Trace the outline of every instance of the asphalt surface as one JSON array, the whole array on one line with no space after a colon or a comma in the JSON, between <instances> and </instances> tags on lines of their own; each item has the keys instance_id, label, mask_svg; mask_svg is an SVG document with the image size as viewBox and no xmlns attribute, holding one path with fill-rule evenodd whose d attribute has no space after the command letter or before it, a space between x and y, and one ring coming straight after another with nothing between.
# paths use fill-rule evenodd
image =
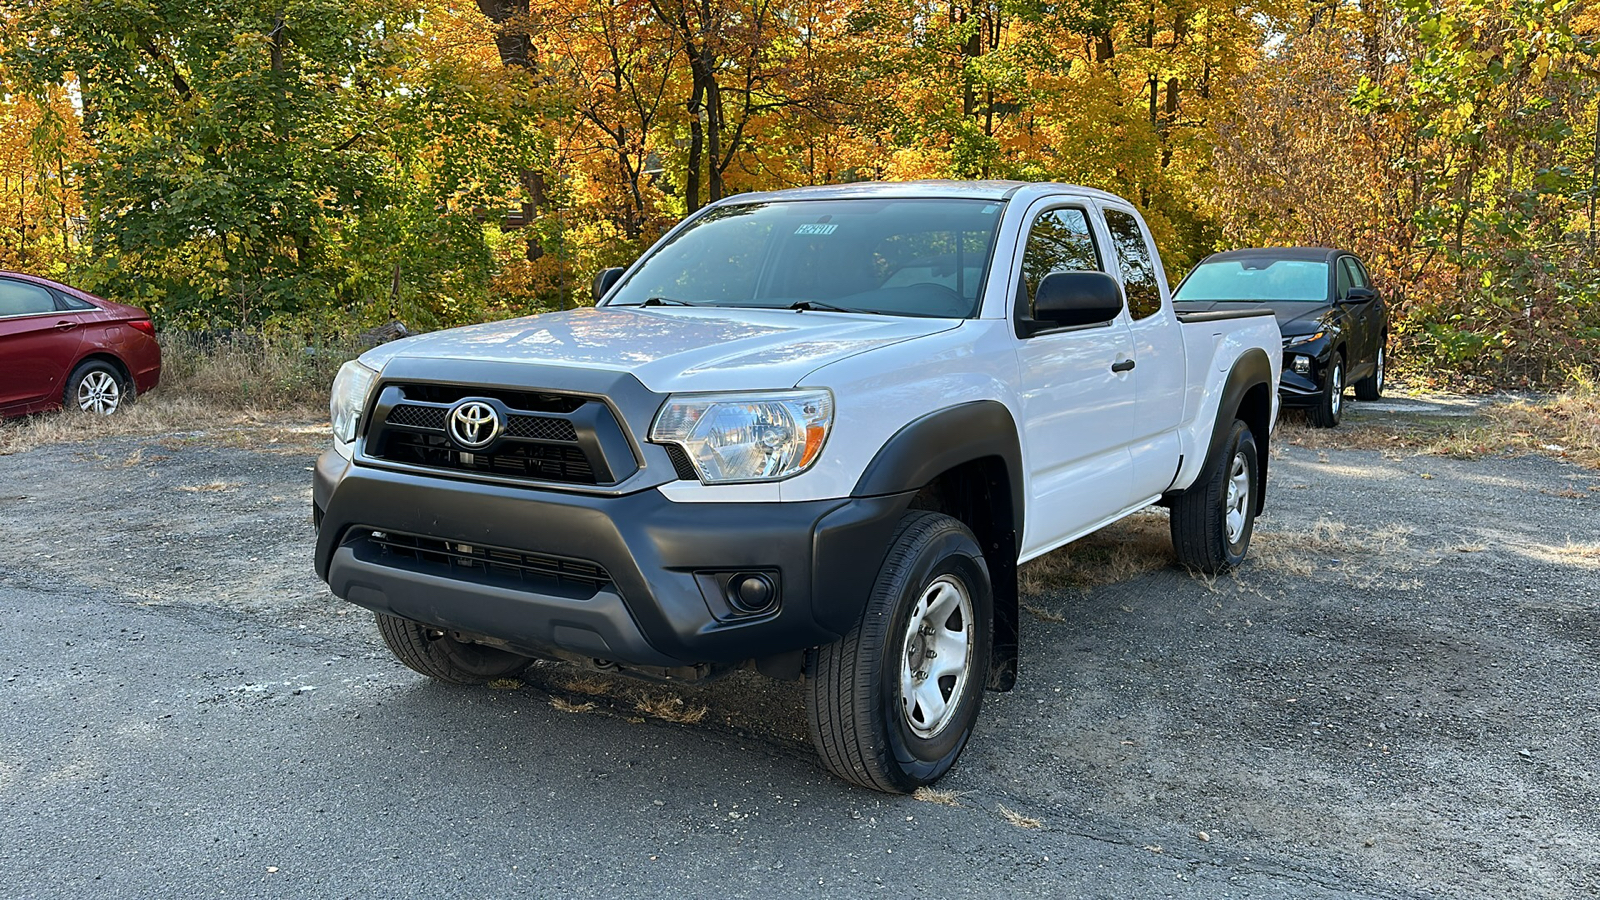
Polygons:
<instances>
[{"instance_id":1,"label":"asphalt surface","mask_svg":"<svg viewBox=\"0 0 1600 900\"><path fill-rule=\"evenodd\" d=\"M364 613L331 597L310 572L309 456L223 448L205 435L47 447L0 460L0 696L0 897L404 897L716 895L720 896L1381 897L1580 897L1600 894L1600 473L1541 457L1466 459L1282 447L1274 453L1269 516L1260 522L1253 559L1236 579L1199 580L1165 563L1160 513L1118 527L1111 542L1143 550L1156 568L1089 590L1061 586L1029 596L1019 689L989 696L972 745L944 783L955 806L867 793L825 775L803 736L801 687L742 674L713 685L672 690L588 679L551 665L496 689L437 686L392 662ZM687 725L638 708L665 697L705 716Z\"/></svg>"}]
</instances>

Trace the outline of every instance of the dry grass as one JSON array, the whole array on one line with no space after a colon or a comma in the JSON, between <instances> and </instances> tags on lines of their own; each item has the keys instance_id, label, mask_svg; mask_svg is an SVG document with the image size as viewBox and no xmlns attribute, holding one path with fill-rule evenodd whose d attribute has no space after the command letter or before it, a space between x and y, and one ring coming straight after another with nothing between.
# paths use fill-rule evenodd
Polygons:
<instances>
[{"instance_id":1,"label":"dry grass","mask_svg":"<svg viewBox=\"0 0 1600 900\"><path fill-rule=\"evenodd\" d=\"M44 445L93 441L110 437L160 437L180 443L220 444L293 453L314 452L326 443L327 395L338 366L358 353L352 348L310 350L302 339L249 337L204 343L181 333L162 334L163 369L160 387L113 416L104 417L72 411L39 415L0 423L0 455L24 452Z\"/></svg>"},{"instance_id":2,"label":"dry grass","mask_svg":"<svg viewBox=\"0 0 1600 900\"><path fill-rule=\"evenodd\" d=\"M1003 804L998 804L997 808L1002 817L1010 824L1019 828L1032 829L1040 829L1043 824L1042 820L1024 815L1010 809Z\"/></svg>"},{"instance_id":3,"label":"dry grass","mask_svg":"<svg viewBox=\"0 0 1600 900\"><path fill-rule=\"evenodd\" d=\"M928 786L923 786L916 789L911 795L913 799L924 802L953 807L960 807L959 799L964 795L960 792L939 789Z\"/></svg>"},{"instance_id":4,"label":"dry grass","mask_svg":"<svg viewBox=\"0 0 1600 900\"><path fill-rule=\"evenodd\" d=\"M616 689L616 681L594 676L578 676L567 680L562 683L561 687L574 693L591 696L608 696Z\"/></svg>"},{"instance_id":5,"label":"dry grass","mask_svg":"<svg viewBox=\"0 0 1600 900\"><path fill-rule=\"evenodd\" d=\"M591 712L596 709L596 704L592 702L572 702L559 697L552 697L549 704L557 710L568 713L584 713Z\"/></svg>"},{"instance_id":6,"label":"dry grass","mask_svg":"<svg viewBox=\"0 0 1600 900\"><path fill-rule=\"evenodd\" d=\"M196 485L181 485L176 488L180 491L194 493L225 492L241 487L241 483L235 482L213 481L208 483Z\"/></svg>"},{"instance_id":7,"label":"dry grass","mask_svg":"<svg viewBox=\"0 0 1600 900\"><path fill-rule=\"evenodd\" d=\"M1600 543L1589 542L1577 543L1570 539L1562 546L1536 544L1512 548L1542 561L1587 569L1600 569Z\"/></svg>"},{"instance_id":8,"label":"dry grass","mask_svg":"<svg viewBox=\"0 0 1600 900\"><path fill-rule=\"evenodd\" d=\"M649 716L680 724L697 724L703 720L709 711L705 706L688 707L681 697L668 696L641 695L636 698L635 707L637 711Z\"/></svg>"},{"instance_id":9,"label":"dry grass","mask_svg":"<svg viewBox=\"0 0 1600 900\"><path fill-rule=\"evenodd\" d=\"M1083 589L1125 581L1144 573L1173 565L1176 559L1171 545L1168 518L1163 510L1149 510L1136 514L1026 564L1019 571L1021 592L1026 597L1064 588ZM1060 621L1050 611L1029 605L1028 612L1048 621Z\"/></svg>"},{"instance_id":10,"label":"dry grass","mask_svg":"<svg viewBox=\"0 0 1600 900\"><path fill-rule=\"evenodd\" d=\"M1297 531L1257 530L1252 538L1251 559L1256 565L1290 575L1301 577L1333 571L1357 572L1370 570L1372 557L1384 557L1393 567L1409 556L1409 538L1413 528L1398 523L1364 531L1326 519L1321 519L1308 529Z\"/></svg>"}]
</instances>

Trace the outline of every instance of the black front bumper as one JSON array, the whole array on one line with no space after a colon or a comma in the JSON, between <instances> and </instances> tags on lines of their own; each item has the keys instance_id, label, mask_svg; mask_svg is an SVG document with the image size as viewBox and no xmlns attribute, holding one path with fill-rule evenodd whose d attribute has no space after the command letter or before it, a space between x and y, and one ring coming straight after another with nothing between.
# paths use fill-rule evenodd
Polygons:
<instances>
[{"instance_id":1,"label":"black front bumper","mask_svg":"<svg viewBox=\"0 0 1600 900\"><path fill-rule=\"evenodd\" d=\"M443 629L478 636L534 656L575 656L634 666L665 668L732 663L774 656L834 641L856 623L880 568L894 530L911 499L910 494L789 503L675 503L653 488L619 496L551 491L425 476L355 465L329 450L317 461L313 495L319 529L315 569L337 595L362 606ZM549 588L497 575L487 567L452 565L392 554L367 536L373 531L418 536L473 548L490 547L595 563L609 576L607 584L575 591L570 584L551 583ZM780 589L777 608L751 616L729 608L718 592L719 575L753 571L771 576Z\"/></svg>"}]
</instances>

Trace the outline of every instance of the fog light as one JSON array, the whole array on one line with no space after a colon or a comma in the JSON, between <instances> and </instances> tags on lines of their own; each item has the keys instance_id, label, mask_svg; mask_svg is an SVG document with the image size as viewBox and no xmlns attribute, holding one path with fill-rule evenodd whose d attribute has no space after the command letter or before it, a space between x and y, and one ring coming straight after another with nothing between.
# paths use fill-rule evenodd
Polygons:
<instances>
[{"instance_id":1,"label":"fog light","mask_svg":"<svg viewBox=\"0 0 1600 900\"><path fill-rule=\"evenodd\" d=\"M732 603L743 612L752 613L763 612L770 608L776 597L776 589L771 579L765 575L760 574L736 575L730 582Z\"/></svg>"},{"instance_id":2,"label":"fog light","mask_svg":"<svg viewBox=\"0 0 1600 900\"><path fill-rule=\"evenodd\" d=\"M1297 374L1306 375L1310 373L1311 369L1311 358L1304 356L1297 356L1293 358L1292 368Z\"/></svg>"}]
</instances>

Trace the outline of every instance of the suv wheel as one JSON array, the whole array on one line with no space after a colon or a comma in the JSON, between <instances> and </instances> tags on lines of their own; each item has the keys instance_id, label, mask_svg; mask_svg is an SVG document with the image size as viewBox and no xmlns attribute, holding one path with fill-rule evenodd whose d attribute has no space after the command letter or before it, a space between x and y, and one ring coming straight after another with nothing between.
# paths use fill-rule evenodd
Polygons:
<instances>
[{"instance_id":1,"label":"suv wheel","mask_svg":"<svg viewBox=\"0 0 1600 900\"><path fill-rule=\"evenodd\" d=\"M875 790L901 794L937 780L955 763L971 734L979 712L990 660L993 598L987 565L974 534L958 520L936 512L911 511L902 519L861 619L839 642L809 651L806 663L808 721L812 739L826 766L839 777Z\"/></svg>"},{"instance_id":2,"label":"suv wheel","mask_svg":"<svg viewBox=\"0 0 1600 900\"><path fill-rule=\"evenodd\" d=\"M1380 347L1377 354L1374 371L1371 375L1356 382L1355 387L1355 395L1358 400L1365 401L1375 401L1381 399L1384 387L1386 374L1386 351L1385 347Z\"/></svg>"},{"instance_id":3,"label":"suv wheel","mask_svg":"<svg viewBox=\"0 0 1600 900\"><path fill-rule=\"evenodd\" d=\"M1222 454L1198 482L1177 496L1170 509L1170 530L1175 551L1181 564L1208 574L1215 574L1237 566L1244 560L1252 534L1259 490L1257 448L1251 431L1244 422L1235 420Z\"/></svg>"},{"instance_id":4,"label":"suv wheel","mask_svg":"<svg viewBox=\"0 0 1600 900\"><path fill-rule=\"evenodd\" d=\"M1334 351L1327 369L1326 385L1316 404L1309 409L1309 419L1313 426L1327 428L1335 427L1340 423L1345 385L1344 360L1341 353Z\"/></svg>"},{"instance_id":5,"label":"suv wheel","mask_svg":"<svg viewBox=\"0 0 1600 900\"><path fill-rule=\"evenodd\" d=\"M397 659L413 670L437 680L453 684L470 685L483 684L496 678L514 676L528 666L531 659L504 650L456 640L444 631L383 613L375 613L379 631L385 643Z\"/></svg>"}]
</instances>

